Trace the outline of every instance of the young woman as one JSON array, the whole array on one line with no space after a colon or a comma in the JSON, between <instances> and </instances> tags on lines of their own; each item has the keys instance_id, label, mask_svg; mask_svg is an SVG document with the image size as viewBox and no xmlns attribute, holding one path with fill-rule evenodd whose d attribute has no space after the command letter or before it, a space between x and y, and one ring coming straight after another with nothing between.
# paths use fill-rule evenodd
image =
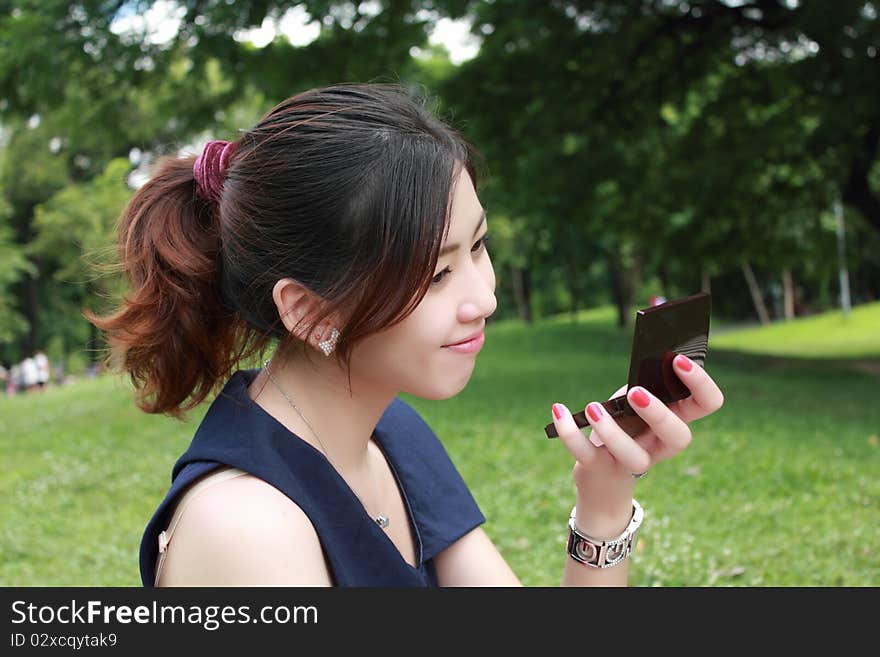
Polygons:
<instances>
[{"instance_id":1,"label":"young woman","mask_svg":"<svg viewBox=\"0 0 880 657\"><path fill-rule=\"evenodd\" d=\"M139 560L146 586L253 585L424 586L518 585L519 581L480 526L486 520L434 432L398 394L446 400L466 387L485 337L486 320L496 311L495 276L486 245L488 222L476 191L475 151L457 132L431 114L424 102L395 84L339 84L298 94L279 104L235 142L211 141L197 158L167 158L131 201L120 223L120 250L131 291L116 313L89 319L108 334L116 367L132 377L142 410L180 417L220 387L189 447L173 467L171 487L145 529ZM576 496L568 549L560 551L562 585L626 584L627 559L643 512L632 496L637 475L686 448L692 436L687 424L720 408L724 397L706 371L680 356L674 366L693 396L668 407L638 387L627 394L650 428L633 440L608 415L591 415L592 442L587 440L563 405L553 405L555 427L573 458ZM264 351L275 338L278 348L260 369L237 369L237 365Z\"/></svg>"}]
</instances>

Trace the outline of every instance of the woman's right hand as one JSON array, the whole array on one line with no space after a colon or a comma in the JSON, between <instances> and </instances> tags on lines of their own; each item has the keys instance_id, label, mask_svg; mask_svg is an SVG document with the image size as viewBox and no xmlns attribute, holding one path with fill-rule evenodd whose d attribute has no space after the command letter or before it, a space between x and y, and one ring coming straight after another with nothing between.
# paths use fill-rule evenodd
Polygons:
<instances>
[{"instance_id":1,"label":"woman's right hand","mask_svg":"<svg viewBox=\"0 0 880 657\"><path fill-rule=\"evenodd\" d=\"M678 455L690 444L692 437L689 423L715 412L723 405L724 397L718 386L706 371L681 353L673 361L676 374L691 391L690 396L667 405L639 385L630 390L624 385L608 398L612 399L626 391L629 404L649 426L633 438L595 401L587 405L586 414L592 431L588 441L564 405L554 404L554 423L559 437L576 460L573 471L573 477L580 497L608 496L619 504L620 500L631 495L635 475L647 472L654 464Z\"/></svg>"}]
</instances>

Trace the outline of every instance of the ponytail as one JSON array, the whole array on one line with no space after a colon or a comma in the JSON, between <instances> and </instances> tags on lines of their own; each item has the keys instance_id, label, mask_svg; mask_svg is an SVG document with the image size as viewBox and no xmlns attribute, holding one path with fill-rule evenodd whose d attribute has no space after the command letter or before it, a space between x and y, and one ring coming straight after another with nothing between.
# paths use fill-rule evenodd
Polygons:
<instances>
[{"instance_id":1,"label":"ponytail","mask_svg":"<svg viewBox=\"0 0 880 657\"><path fill-rule=\"evenodd\" d=\"M128 373L136 390L137 405L146 413L164 413L183 420L183 412L199 404L227 378L243 355L244 346L237 347L248 330L238 315L225 304L217 282L216 266L219 247L218 204L197 195L192 158L167 157L159 161L154 177L135 193L122 214L119 224L119 244L120 266L131 288L116 311L101 318L86 310L85 317L107 335L109 346L108 364L111 369Z\"/></svg>"}]
</instances>

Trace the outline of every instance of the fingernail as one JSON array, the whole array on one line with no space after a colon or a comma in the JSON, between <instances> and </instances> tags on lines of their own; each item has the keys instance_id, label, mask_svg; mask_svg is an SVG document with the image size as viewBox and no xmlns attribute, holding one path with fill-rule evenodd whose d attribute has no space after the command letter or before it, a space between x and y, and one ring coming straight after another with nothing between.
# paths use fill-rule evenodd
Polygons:
<instances>
[{"instance_id":1,"label":"fingernail","mask_svg":"<svg viewBox=\"0 0 880 657\"><path fill-rule=\"evenodd\" d=\"M603 414L602 406L595 402L591 402L587 407L587 412L592 420L595 422L599 422Z\"/></svg>"},{"instance_id":2,"label":"fingernail","mask_svg":"<svg viewBox=\"0 0 880 657\"><path fill-rule=\"evenodd\" d=\"M687 372L691 371L693 367L693 362L687 357L681 354L679 354L675 359L678 366L683 370Z\"/></svg>"},{"instance_id":3,"label":"fingernail","mask_svg":"<svg viewBox=\"0 0 880 657\"><path fill-rule=\"evenodd\" d=\"M646 408L650 403L650 397L643 389L639 388L634 388L631 394L631 399L638 407L642 408Z\"/></svg>"},{"instance_id":4,"label":"fingernail","mask_svg":"<svg viewBox=\"0 0 880 657\"><path fill-rule=\"evenodd\" d=\"M555 402L552 406L552 410L554 417L558 420L562 418L567 413L567 409L563 405Z\"/></svg>"}]
</instances>

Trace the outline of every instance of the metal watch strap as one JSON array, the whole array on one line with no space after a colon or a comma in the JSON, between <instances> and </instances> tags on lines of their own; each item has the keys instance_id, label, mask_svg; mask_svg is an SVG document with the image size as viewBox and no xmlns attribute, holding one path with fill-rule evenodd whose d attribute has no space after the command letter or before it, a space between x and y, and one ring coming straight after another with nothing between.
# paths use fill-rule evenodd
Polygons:
<instances>
[{"instance_id":1,"label":"metal watch strap","mask_svg":"<svg viewBox=\"0 0 880 657\"><path fill-rule=\"evenodd\" d=\"M638 531L643 519L643 508L634 498L632 501L633 511L632 517L628 525L620 535L612 539L606 540L595 539L579 530L575 524L576 507L573 507L569 521L569 534L567 544L567 551L570 556L577 561L588 566L599 568L608 568L618 564L630 556L636 545Z\"/></svg>"}]
</instances>

